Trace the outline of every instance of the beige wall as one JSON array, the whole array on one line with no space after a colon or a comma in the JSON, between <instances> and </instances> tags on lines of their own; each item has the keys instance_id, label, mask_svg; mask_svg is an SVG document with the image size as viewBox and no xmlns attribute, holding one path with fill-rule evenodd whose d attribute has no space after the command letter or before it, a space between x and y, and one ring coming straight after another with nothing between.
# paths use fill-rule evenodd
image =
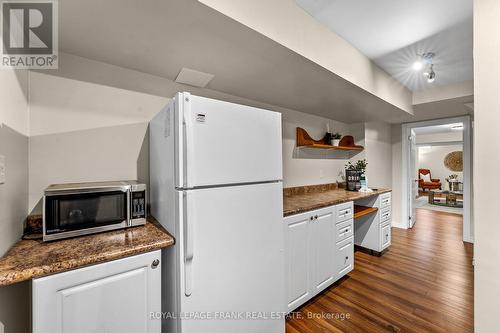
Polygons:
<instances>
[{"instance_id":1,"label":"beige wall","mask_svg":"<svg viewBox=\"0 0 500 333\"><path fill-rule=\"evenodd\" d=\"M498 206L498 197L495 190L500 187L500 178L495 176L496 170L491 170L500 164L500 154L497 153L499 145L498 134L498 127L500 123L500 101L499 97L500 75L500 34L498 33L500 13L500 2L496 0L474 0L474 90L475 100L474 104L475 112L474 151L474 183L475 245L474 249L475 261L475 299L474 303L475 331L479 333L497 332L500 325L500 320L498 313L500 306L500 285L499 281L500 271L500 216L495 208Z\"/></svg>"},{"instance_id":2,"label":"beige wall","mask_svg":"<svg viewBox=\"0 0 500 333\"><path fill-rule=\"evenodd\" d=\"M398 124L391 126L391 135L392 157L392 225L398 227L403 228L407 228L407 221L403 217L402 205L404 200L406 200L406 196L403 190L403 180L402 159L403 161L402 152L402 126Z\"/></svg>"},{"instance_id":3,"label":"beige wall","mask_svg":"<svg viewBox=\"0 0 500 333\"><path fill-rule=\"evenodd\" d=\"M21 237L27 212L28 172L28 105L27 101L28 89L28 72L22 71L0 70L0 154L6 157L6 182L0 185L0 257ZM29 331L29 311L28 284L20 284L13 286L0 287L0 320L4 325L5 333L23 333Z\"/></svg>"},{"instance_id":4,"label":"beige wall","mask_svg":"<svg viewBox=\"0 0 500 333\"><path fill-rule=\"evenodd\" d=\"M176 92L185 90L205 96L274 110L283 113L283 163L285 187L334 182L341 179L346 159L326 159L321 156L298 155L295 146L295 131L298 126L303 127L313 136L319 138L324 134L328 122L332 131L354 135L359 144L365 144L365 127L361 124L350 125L332 120L208 90L194 88L142 73L62 53L60 60L60 69L53 76L43 72L31 73L30 116L30 162L29 211L39 212L43 189L51 183L132 178L147 179L147 122ZM376 167L381 163L386 163L386 159L376 160L379 154L373 154L370 166L374 172L371 183L375 186L390 186L390 167ZM385 144L383 139L389 126L371 129L373 149L377 149ZM159 84L164 90L156 90ZM360 154L353 159L364 157ZM377 135L378 129L384 133ZM134 82L141 83L135 87ZM384 170L381 174L376 170Z\"/></svg>"},{"instance_id":5,"label":"beige wall","mask_svg":"<svg viewBox=\"0 0 500 333\"><path fill-rule=\"evenodd\" d=\"M390 124L379 122L370 122L365 124L365 154L368 162L367 173L369 187L382 188L392 188L392 149L391 136L392 132Z\"/></svg>"},{"instance_id":6,"label":"beige wall","mask_svg":"<svg viewBox=\"0 0 500 333\"><path fill-rule=\"evenodd\" d=\"M149 120L168 102L169 98L102 85L39 73L32 73L30 80L30 151L29 170L30 174L29 191L29 211L41 212L40 202L44 189L50 184L57 183L112 180L135 179L148 182L148 138L147 129Z\"/></svg>"}]
</instances>

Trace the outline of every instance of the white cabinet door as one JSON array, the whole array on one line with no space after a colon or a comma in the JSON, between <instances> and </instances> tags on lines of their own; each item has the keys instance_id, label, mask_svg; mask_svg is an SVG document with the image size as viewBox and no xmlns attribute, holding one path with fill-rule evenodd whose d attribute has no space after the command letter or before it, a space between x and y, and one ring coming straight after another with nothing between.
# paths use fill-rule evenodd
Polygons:
<instances>
[{"instance_id":1,"label":"white cabinet door","mask_svg":"<svg viewBox=\"0 0 500 333\"><path fill-rule=\"evenodd\" d=\"M307 213L292 216L285 218L285 230L286 244L285 248L286 254L287 294L287 303L288 311L292 311L310 298L310 284L309 279L310 271L309 266L310 262L309 257L309 231L311 215Z\"/></svg>"},{"instance_id":2,"label":"white cabinet door","mask_svg":"<svg viewBox=\"0 0 500 333\"><path fill-rule=\"evenodd\" d=\"M161 312L161 270L159 261L161 257L161 250L71 271L33 280L32 291L33 303L33 333L84 333L95 332L118 333L161 333L161 320L150 319L151 312Z\"/></svg>"},{"instance_id":3,"label":"white cabinet door","mask_svg":"<svg viewBox=\"0 0 500 333\"><path fill-rule=\"evenodd\" d=\"M336 269L336 280L341 278L348 273L353 270L354 264L354 243L353 236L349 238L340 242L336 245L336 253L335 257Z\"/></svg>"},{"instance_id":4,"label":"white cabinet door","mask_svg":"<svg viewBox=\"0 0 500 333\"><path fill-rule=\"evenodd\" d=\"M311 266L313 289L314 294L318 293L324 289L332 283L335 277L334 260L335 262L335 240L336 236L335 215L335 207L328 207L314 212L313 220L311 222L311 254Z\"/></svg>"},{"instance_id":5,"label":"white cabinet door","mask_svg":"<svg viewBox=\"0 0 500 333\"><path fill-rule=\"evenodd\" d=\"M380 227L380 251L390 246L391 242L391 227L390 223Z\"/></svg>"}]
</instances>

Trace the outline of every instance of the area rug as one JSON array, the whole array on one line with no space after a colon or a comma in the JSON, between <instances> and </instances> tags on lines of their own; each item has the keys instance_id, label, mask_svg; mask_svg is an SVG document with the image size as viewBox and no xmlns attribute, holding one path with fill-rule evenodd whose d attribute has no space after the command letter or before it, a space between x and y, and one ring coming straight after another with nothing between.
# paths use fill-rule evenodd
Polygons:
<instances>
[{"instance_id":1,"label":"area rug","mask_svg":"<svg viewBox=\"0 0 500 333\"><path fill-rule=\"evenodd\" d=\"M434 205L428 203L428 197L426 196L421 196L416 199L416 208L419 209L424 209L438 211L457 214L463 215L463 208L448 207L444 206Z\"/></svg>"}]
</instances>

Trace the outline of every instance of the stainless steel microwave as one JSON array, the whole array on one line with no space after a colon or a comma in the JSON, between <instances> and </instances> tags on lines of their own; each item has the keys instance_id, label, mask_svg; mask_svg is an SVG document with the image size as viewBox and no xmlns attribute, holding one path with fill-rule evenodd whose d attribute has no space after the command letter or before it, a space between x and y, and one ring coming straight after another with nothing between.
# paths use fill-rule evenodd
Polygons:
<instances>
[{"instance_id":1,"label":"stainless steel microwave","mask_svg":"<svg viewBox=\"0 0 500 333\"><path fill-rule=\"evenodd\" d=\"M45 190L43 200L43 240L46 241L72 237L135 226L146 224L147 204L146 185L133 181L117 181L113 182L79 183L51 185Z\"/></svg>"}]
</instances>

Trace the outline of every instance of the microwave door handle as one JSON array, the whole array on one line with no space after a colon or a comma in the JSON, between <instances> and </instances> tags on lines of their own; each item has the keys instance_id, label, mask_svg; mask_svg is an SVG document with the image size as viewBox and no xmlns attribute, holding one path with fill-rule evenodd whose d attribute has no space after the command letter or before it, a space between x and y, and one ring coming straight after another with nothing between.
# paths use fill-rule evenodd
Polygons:
<instances>
[{"instance_id":1,"label":"microwave door handle","mask_svg":"<svg viewBox=\"0 0 500 333\"><path fill-rule=\"evenodd\" d=\"M194 205L194 201L193 194L188 192L189 191L184 191L184 251L185 283L185 295L189 297L192 293L192 269L194 254L194 223L193 219Z\"/></svg>"},{"instance_id":2,"label":"microwave door handle","mask_svg":"<svg viewBox=\"0 0 500 333\"><path fill-rule=\"evenodd\" d=\"M193 118L191 110L191 95L188 93L183 93L183 112L185 132L186 144L184 148L185 154L185 166L184 164L185 172L185 184L186 188L190 188L194 187L193 180L194 171L193 173L194 161L194 137Z\"/></svg>"},{"instance_id":3,"label":"microwave door handle","mask_svg":"<svg viewBox=\"0 0 500 333\"><path fill-rule=\"evenodd\" d=\"M132 226L131 211L131 207L132 195L130 191L127 191L126 193L127 209L126 219L127 219L126 224L128 227Z\"/></svg>"}]
</instances>

